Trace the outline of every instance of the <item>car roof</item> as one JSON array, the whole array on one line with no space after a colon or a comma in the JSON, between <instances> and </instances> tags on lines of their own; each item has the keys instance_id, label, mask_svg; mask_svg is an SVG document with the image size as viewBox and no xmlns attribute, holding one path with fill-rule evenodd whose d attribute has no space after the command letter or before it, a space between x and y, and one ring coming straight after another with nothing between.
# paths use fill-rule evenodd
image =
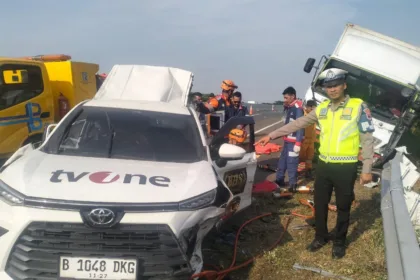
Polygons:
<instances>
[{"instance_id":1,"label":"car roof","mask_svg":"<svg viewBox=\"0 0 420 280\"><path fill-rule=\"evenodd\" d=\"M127 100L94 100L94 99L86 102L83 106L86 107L97 107L114 108L134 110L150 111L166 113L174 114L187 115L192 115L187 106L177 105L165 102L151 101Z\"/></svg>"},{"instance_id":2,"label":"car roof","mask_svg":"<svg viewBox=\"0 0 420 280\"><path fill-rule=\"evenodd\" d=\"M95 100L111 100L150 101L170 103L175 106L180 105L187 106L188 97L192 86L193 76L192 72L177 68L160 66L138 65L115 65L93 98Z\"/></svg>"}]
</instances>

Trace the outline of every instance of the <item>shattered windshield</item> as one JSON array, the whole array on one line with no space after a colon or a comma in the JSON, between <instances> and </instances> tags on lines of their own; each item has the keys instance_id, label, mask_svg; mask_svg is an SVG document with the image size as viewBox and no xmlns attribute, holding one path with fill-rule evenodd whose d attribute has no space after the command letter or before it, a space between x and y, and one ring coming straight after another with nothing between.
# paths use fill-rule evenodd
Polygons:
<instances>
[{"instance_id":1,"label":"shattered windshield","mask_svg":"<svg viewBox=\"0 0 420 280\"><path fill-rule=\"evenodd\" d=\"M190 115L171 114L158 112L84 106L82 110L66 129L58 147L57 153L63 155L128 159L151 161L187 163L200 161L203 157L203 146L200 140L198 130L194 118Z\"/></svg>"},{"instance_id":2,"label":"shattered windshield","mask_svg":"<svg viewBox=\"0 0 420 280\"><path fill-rule=\"evenodd\" d=\"M404 108L409 99L400 94L405 87L392 81L363 70L354 67L339 61L334 60L330 60L325 69L332 68L338 68L343 69L349 72L347 80L347 88L346 93L351 97L359 98L365 101L370 107L373 117L379 120L385 121L389 123L395 123L404 111ZM321 86L317 82L316 91L321 94L326 95Z\"/></svg>"}]
</instances>

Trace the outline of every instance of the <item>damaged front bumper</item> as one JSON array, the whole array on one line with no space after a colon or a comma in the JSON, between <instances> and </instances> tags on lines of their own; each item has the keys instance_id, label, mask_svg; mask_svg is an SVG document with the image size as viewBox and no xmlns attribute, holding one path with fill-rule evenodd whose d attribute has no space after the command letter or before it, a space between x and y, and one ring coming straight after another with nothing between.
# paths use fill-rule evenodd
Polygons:
<instances>
[{"instance_id":1,"label":"damaged front bumper","mask_svg":"<svg viewBox=\"0 0 420 280\"><path fill-rule=\"evenodd\" d=\"M0 259L0 279L32 279L36 280L57 279L60 273L59 256L65 256L107 258L136 258L138 262L137 279L188 279L192 274L200 272L203 266L203 260L201 246L203 239L219 220L224 213L224 208L210 207L194 211L188 211L153 213L125 213L119 224L111 228L100 228L90 227L85 224L79 211L71 211L11 206L0 201Z\"/></svg>"}]
</instances>

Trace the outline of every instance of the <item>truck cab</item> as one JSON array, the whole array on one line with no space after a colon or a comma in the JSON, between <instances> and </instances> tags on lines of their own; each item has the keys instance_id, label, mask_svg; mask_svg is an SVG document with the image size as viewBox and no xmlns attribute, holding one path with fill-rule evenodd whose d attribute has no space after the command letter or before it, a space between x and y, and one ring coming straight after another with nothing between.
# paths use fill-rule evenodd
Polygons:
<instances>
[{"instance_id":1,"label":"truck cab","mask_svg":"<svg viewBox=\"0 0 420 280\"><path fill-rule=\"evenodd\" d=\"M68 110L80 101L90 98L96 93L96 81L95 74L99 68L98 64L57 60L57 55L54 60L48 60L48 56L42 56L38 58L0 58L0 159L6 159L22 146L27 144L41 141L43 132L46 125L59 121L64 110ZM60 103L63 99L67 107L60 111Z\"/></svg>"},{"instance_id":2,"label":"truck cab","mask_svg":"<svg viewBox=\"0 0 420 280\"><path fill-rule=\"evenodd\" d=\"M316 69L312 82L305 95L305 100L314 99L318 104L328 98L320 83L319 73L331 68L337 68L348 71L346 93L351 97L360 98L368 104L372 115L375 131L373 135L375 139L374 146L375 152L379 155L387 154L394 149L400 138L402 133L412 126L417 117L420 108L419 104L420 74L420 48L411 45L398 40L353 24L348 23L332 55L328 56L323 56L316 67L314 58L309 58L304 67L305 72L310 73L312 69Z\"/></svg>"}]
</instances>

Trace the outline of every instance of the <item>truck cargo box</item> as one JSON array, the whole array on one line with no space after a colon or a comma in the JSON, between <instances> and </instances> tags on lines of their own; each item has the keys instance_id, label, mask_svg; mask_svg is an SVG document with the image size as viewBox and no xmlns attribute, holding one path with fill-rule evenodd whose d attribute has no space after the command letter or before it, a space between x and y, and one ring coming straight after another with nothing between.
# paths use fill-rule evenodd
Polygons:
<instances>
[{"instance_id":1,"label":"truck cargo box","mask_svg":"<svg viewBox=\"0 0 420 280\"><path fill-rule=\"evenodd\" d=\"M57 101L61 92L69 101L70 107L72 108L80 102L87 99L93 98L96 92L96 79L95 75L99 70L99 64L71 61L64 61L60 62L44 62L50 79L55 102ZM55 118L58 119L58 109L55 105Z\"/></svg>"},{"instance_id":2,"label":"truck cargo box","mask_svg":"<svg viewBox=\"0 0 420 280\"><path fill-rule=\"evenodd\" d=\"M354 24L347 24L345 29L331 57L341 60L369 71L377 73L382 76L387 77L405 85L416 85L420 87L420 48L399 40L379 33L359 26Z\"/></svg>"}]
</instances>

